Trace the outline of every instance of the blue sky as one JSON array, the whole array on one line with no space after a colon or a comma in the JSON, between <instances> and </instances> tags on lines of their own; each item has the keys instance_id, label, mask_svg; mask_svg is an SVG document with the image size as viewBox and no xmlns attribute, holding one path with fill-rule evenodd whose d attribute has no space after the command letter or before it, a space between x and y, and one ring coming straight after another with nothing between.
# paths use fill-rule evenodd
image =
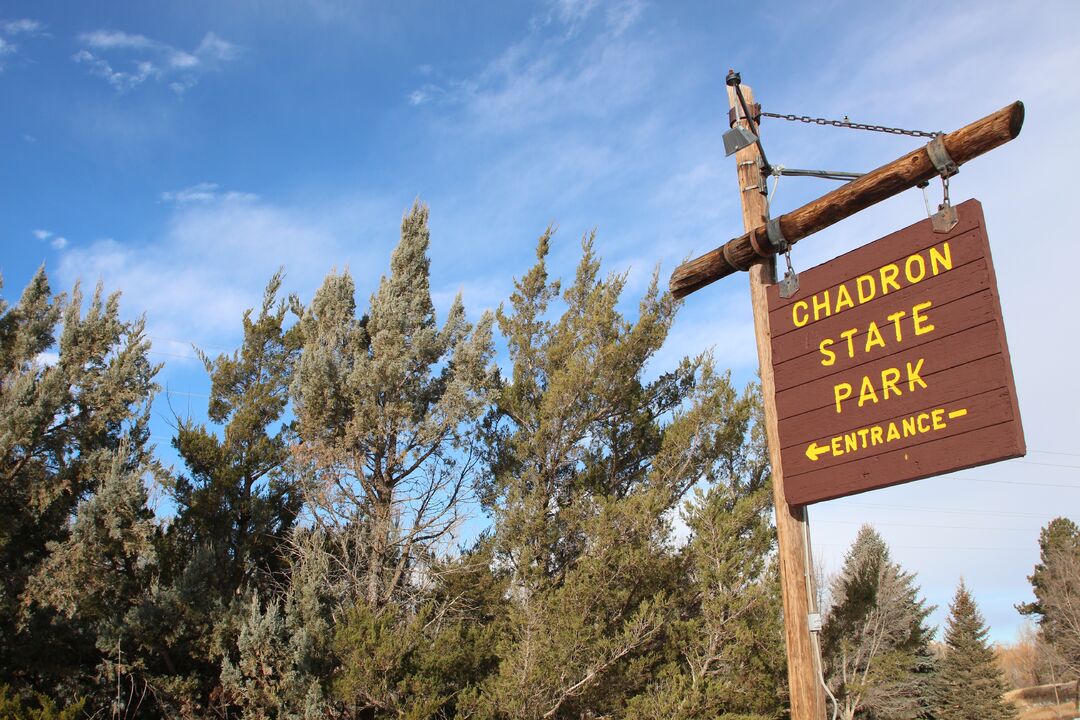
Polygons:
<instances>
[{"instance_id":1,"label":"blue sky","mask_svg":"<svg viewBox=\"0 0 1080 720\"><path fill-rule=\"evenodd\" d=\"M1080 6L1070 2L862 3L665 3L564 0L546 3L472 3L258 2L108 3L7 2L0 9L0 262L5 297L12 300L43 261L59 290L80 279L124 292L122 306L133 315L144 311L174 410L201 414L208 389L191 344L213 353L236 346L241 311L257 303L269 275L284 265L287 288L309 298L328 270L348 266L364 300L387 267L401 215L417 196L431 205L433 287L441 309L460 289L472 316L497 305L532 262L535 239L550 222L559 225L552 266L571 274L581 236L595 227L607 269L630 270L629 308L658 263L665 278L680 260L712 248L742 231L733 162L721 152L727 107L722 77L737 68L768 110L932 130L951 130L1021 98L1029 115L1021 139L965 166L952 184L954 201L977 196L985 205L1030 453L1025 459L819 505L810 511L816 557L827 572L835 571L860 522L874 522L905 566L916 572L939 622L961 574L975 593L998 639L1011 639L1021 621L1011 605L1027 599L1038 528L1058 513L1080 519L1080 451L1074 439L1080 384L1069 380L1080 322L1053 301L1067 302L1076 241L1070 233L1071 173L1078 160L1073 130L1080 107ZM708 347L741 384L753 379L756 363L745 277L734 277L691 295L654 367L661 369ZM771 161L795 167L867 171L919 145L919 140L767 120L762 133ZM912 190L799 244L795 266L808 267L925 217L922 194ZM789 210L831 188L826 181L785 178L774 195L774 214ZM153 430L159 445L168 446L164 407Z\"/></svg>"}]
</instances>

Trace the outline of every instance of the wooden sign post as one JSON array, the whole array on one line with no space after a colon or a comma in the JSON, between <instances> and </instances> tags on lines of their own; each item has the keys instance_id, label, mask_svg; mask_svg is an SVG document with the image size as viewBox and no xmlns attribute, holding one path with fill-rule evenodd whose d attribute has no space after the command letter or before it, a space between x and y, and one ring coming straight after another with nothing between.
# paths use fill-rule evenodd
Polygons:
<instances>
[{"instance_id":1,"label":"wooden sign post","mask_svg":"<svg viewBox=\"0 0 1080 720\"><path fill-rule=\"evenodd\" d=\"M809 627L810 613L815 596L804 507L790 504L785 494L776 408L767 290L775 281L775 261L768 257L749 268L750 286L772 478L782 595L792 720L820 720L826 716L817 653ZM760 154L756 145L752 145L736 153L744 226L747 232L764 225L769 219L767 199L763 190L766 180L760 168ZM728 86L729 101L737 117L742 113L733 88ZM754 105L752 90L744 84L741 88L748 106ZM737 121L749 130L748 121L744 118Z\"/></svg>"},{"instance_id":2,"label":"wooden sign post","mask_svg":"<svg viewBox=\"0 0 1080 720\"><path fill-rule=\"evenodd\" d=\"M770 222L760 143L738 150L736 158L745 234L677 268L670 279L671 293L680 298L728 274L748 270L773 485L792 720L822 720L826 715L819 652L810 619L818 617L805 504L1023 454L1024 444L980 205L973 200L956 208L960 222L946 234L934 233L925 221L802 274L798 294L780 299L775 278L776 252L867 207L940 174L953 174L959 165L1018 136L1025 112L1019 101L928 144ZM753 132L760 131L745 115L734 86L727 86L734 124ZM755 107L750 87L740 86L747 107Z\"/></svg>"}]
</instances>

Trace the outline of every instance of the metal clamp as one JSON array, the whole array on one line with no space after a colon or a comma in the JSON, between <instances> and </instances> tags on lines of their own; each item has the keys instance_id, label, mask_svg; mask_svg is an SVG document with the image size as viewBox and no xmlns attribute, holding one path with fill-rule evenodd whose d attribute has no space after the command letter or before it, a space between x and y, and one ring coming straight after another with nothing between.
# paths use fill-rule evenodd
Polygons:
<instances>
[{"instance_id":1,"label":"metal clamp","mask_svg":"<svg viewBox=\"0 0 1080 720\"><path fill-rule=\"evenodd\" d=\"M787 251L790 246L783 235L780 224L780 218L769 219L766 226L767 237L770 244L776 253L782 253Z\"/></svg>"},{"instance_id":2,"label":"metal clamp","mask_svg":"<svg viewBox=\"0 0 1080 720\"><path fill-rule=\"evenodd\" d=\"M926 150L929 158L934 166L942 177L947 178L959 173L959 166L950 156L945 146L942 135L938 135L926 145Z\"/></svg>"}]
</instances>

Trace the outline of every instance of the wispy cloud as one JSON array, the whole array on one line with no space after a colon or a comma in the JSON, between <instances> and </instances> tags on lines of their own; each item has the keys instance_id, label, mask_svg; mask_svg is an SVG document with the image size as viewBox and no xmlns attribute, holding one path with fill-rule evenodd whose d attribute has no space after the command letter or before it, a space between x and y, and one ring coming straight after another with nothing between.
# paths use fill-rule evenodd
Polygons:
<instances>
[{"instance_id":1,"label":"wispy cloud","mask_svg":"<svg viewBox=\"0 0 1080 720\"><path fill-rule=\"evenodd\" d=\"M119 92L126 92L150 80L168 83L169 87L179 95L196 85L200 75L220 68L223 63L233 60L239 55L239 48L209 31L192 51L186 51L143 35L103 29L79 35L79 40L83 47L71 57L75 62L86 67L91 74L105 80Z\"/></svg>"},{"instance_id":2,"label":"wispy cloud","mask_svg":"<svg viewBox=\"0 0 1080 720\"><path fill-rule=\"evenodd\" d=\"M201 182L192 186L175 191L161 192L160 199L164 202L173 203L177 205L185 205L193 203L232 202L243 201L253 201L258 199L257 195L250 193L231 191L222 191L218 183Z\"/></svg>"},{"instance_id":3,"label":"wispy cloud","mask_svg":"<svg viewBox=\"0 0 1080 720\"><path fill-rule=\"evenodd\" d=\"M225 190L213 183L203 183L161 195L170 203L165 231L150 238L103 239L70 247L60 255L59 276L66 286L81 278L85 284L102 280L107 288L123 291L123 308L134 315L145 311L156 351L167 352L170 365L192 355L191 344L206 348L231 347L242 311L257 304L265 283L280 266L286 268L288 289L309 298L330 268L352 267L359 286L372 288L396 238L395 222L403 210L394 203L348 197L302 206L273 204L246 193Z\"/></svg>"},{"instance_id":4,"label":"wispy cloud","mask_svg":"<svg viewBox=\"0 0 1080 720\"><path fill-rule=\"evenodd\" d=\"M67 238L63 236L57 235L51 231L43 229L35 229L32 234L40 241L49 243L51 247L57 250L63 250L68 247L69 242Z\"/></svg>"},{"instance_id":5,"label":"wispy cloud","mask_svg":"<svg viewBox=\"0 0 1080 720\"><path fill-rule=\"evenodd\" d=\"M505 135L537 130L562 131L569 120L594 119L616 120L631 107L647 99L647 88L655 82L658 50L647 41L623 33L638 20L642 7L638 2L618 3L601 15L595 3L585 0L555 2L545 14L534 20L532 31L491 60L481 71L469 77L436 81L429 78L408 96L413 106L435 101L459 112L460 128L479 135Z\"/></svg>"},{"instance_id":6,"label":"wispy cloud","mask_svg":"<svg viewBox=\"0 0 1080 720\"><path fill-rule=\"evenodd\" d=\"M19 51L19 46L14 39L21 36L36 36L44 33L44 25L36 20L25 18L10 20L0 20L0 73L4 69L5 61L15 55Z\"/></svg>"}]
</instances>

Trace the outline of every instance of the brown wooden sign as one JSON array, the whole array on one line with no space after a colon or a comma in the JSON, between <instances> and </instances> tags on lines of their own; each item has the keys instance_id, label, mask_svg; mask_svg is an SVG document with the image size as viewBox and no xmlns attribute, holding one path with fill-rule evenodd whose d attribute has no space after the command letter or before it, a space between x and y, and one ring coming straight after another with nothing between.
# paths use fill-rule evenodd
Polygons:
<instances>
[{"instance_id":1,"label":"brown wooden sign","mask_svg":"<svg viewBox=\"0 0 1080 720\"><path fill-rule=\"evenodd\" d=\"M934 233L927 219L800 274L800 290L793 298L780 299L777 284L767 289L784 486L789 504L807 504L1023 455L1026 451L982 209L979 202L971 199L956 207L960 222L947 234Z\"/></svg>"}]
</instances>

